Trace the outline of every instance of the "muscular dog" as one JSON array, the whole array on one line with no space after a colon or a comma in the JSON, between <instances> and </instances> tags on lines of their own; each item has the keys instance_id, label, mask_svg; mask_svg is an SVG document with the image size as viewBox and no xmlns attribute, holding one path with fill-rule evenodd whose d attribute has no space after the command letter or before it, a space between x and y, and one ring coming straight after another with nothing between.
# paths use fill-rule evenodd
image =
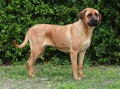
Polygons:
<instances>
[{"instance_id":1,"label":"muscular dog","mask_svg":"<svg viewBox=\"0 0 120 89\"><path fill-rule=\"evenodd\" d=\"M84 56L87 49L90 45L91 41L91 37L94 29L97 24L101 21L101 15L96 9L90 8L86 8L78 14L79 19L78 21L71 24L66 25L62 26L58 25L44 24L38 24L30 28L26 34L25 38L22 44L18 45L14 40L14 45L19 48L20 48L24 47L27 43L28 41L30 42L30 46L31 52L30 56L27 62L27 64L28 72L29 76L34 77L34 64L41 53L45 50L46 46L53 46L64 52L69 52L70 54L72 68L74 79L79 80L83 77L85 77L85 76L82 71L83 65Z\"/></svg>"}]
</instances>

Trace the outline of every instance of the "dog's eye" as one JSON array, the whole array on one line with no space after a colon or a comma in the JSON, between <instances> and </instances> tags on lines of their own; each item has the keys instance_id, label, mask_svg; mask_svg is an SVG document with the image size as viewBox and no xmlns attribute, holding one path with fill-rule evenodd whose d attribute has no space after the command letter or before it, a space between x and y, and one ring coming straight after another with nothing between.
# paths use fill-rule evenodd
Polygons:
<instances>
[{"instance_id":1,"label":"dog's eye","mask_svg":"<svg viewBox=\"0 0 120 89\"><path fill-rule=\"evenodd\" d=\"M96 13L95 12L95 16L98 17L100 15Z\"/></svg>"},{"instance_id":2,"label":"dog's eye","mask_svg":"<svg viewBox=\"0 0 120 89\"><path fill-rule=\"evenodd\" d=\"M88 16L88 18L92 17L92 13L90 13L86 16Z\"/></svg>"}]
</instances>

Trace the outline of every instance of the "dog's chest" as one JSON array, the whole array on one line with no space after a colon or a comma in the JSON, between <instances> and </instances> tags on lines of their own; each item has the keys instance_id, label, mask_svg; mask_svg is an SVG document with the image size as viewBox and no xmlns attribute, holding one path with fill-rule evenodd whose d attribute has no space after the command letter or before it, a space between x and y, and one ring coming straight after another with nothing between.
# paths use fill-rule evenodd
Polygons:
<instances>
[{"instance_id":1,"label":"dog's chest","mask_svg":"<svg viewBox=\"0 0 120 89\"><path fill-rule=\"evenodd\" d=\"M90 41L90 39L86 39L82 44L80 48L80 51L85 50L90 46L91 39Z\"/></svg>"}]
</instances>

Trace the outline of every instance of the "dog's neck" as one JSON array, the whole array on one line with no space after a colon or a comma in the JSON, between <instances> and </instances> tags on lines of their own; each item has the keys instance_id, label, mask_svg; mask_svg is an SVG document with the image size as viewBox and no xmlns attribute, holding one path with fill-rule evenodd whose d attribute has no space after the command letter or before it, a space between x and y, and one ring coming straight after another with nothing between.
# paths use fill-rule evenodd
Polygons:
<instances>
[{"instance_id":1,"label":"dog's neck","mask_svg":"<svg viewBox=\"0 0 120 89\"><path fill-rule=\"evenodd\" d=\"M86 35L91 37L94 29L95 27L88 26L88 25L84 23L80 18L76 23L75 21L75 25L78 30L83 30L86 34Z\"/></svg>"}]
</instances>

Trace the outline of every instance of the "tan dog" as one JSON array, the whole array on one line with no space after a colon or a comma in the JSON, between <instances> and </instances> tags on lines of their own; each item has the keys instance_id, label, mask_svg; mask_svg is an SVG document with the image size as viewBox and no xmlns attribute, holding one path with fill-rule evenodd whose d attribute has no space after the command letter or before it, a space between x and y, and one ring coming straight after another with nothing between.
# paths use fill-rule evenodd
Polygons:
<instances>
[{"instance_id":1,"label":"tan dog","mask_svg":"<svg viewBox=\"0 0 120 89\"><path fill-rule=\"evenodd\" d=\"M46 47L47 46L53 46L65 52L69 52L70 54L72 66L72 69L74 77L76 80L80 80L82 77L86 77L85 76L82 71L84 56L87 49L90 45L91 41L91 38L93 30L98 23L100 22L101 18L101 17L100 13L96 10L92 8L87 8L85 9L79 13L79 20L76 22L72 24L70 24L63 26L56 25L44 24L38 24L30 28L26 34L25 39L23 43L19 45L14 41L14 45L19 48L21 48L25 46L29 39L30 44L31 52L30 56L27 62L28 71L30 76L33 77L34 77L34 64L38 57L39 57L40 53L42 53ZM78 58L78 62L77 64L77 60ZM77 65L78 63L78 67Z\"/></svg>"}]
</instances>

